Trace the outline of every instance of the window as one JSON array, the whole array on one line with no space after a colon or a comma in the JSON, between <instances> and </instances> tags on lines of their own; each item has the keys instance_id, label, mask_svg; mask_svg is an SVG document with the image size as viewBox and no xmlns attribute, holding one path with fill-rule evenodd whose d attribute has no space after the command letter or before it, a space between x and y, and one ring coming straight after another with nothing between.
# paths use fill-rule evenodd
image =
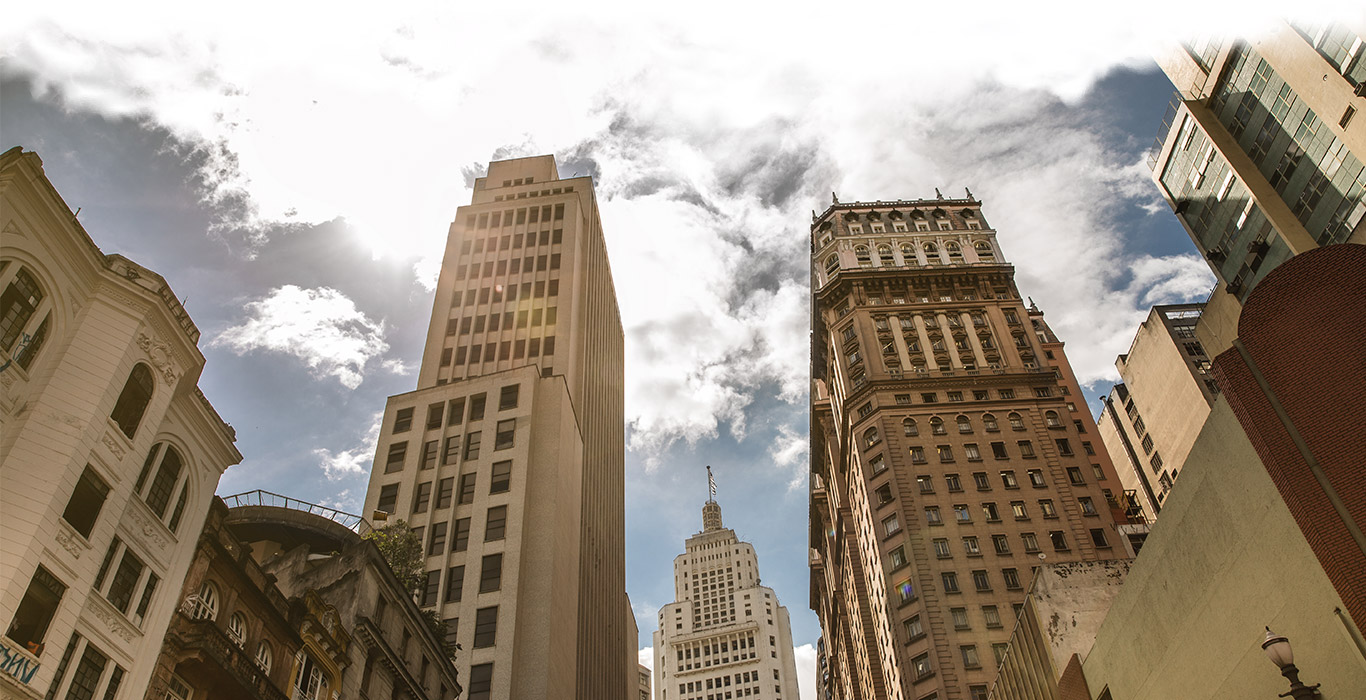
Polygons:
<instances>
[{"instance_id":1,"label":"window","mask_svg":"<svg viewBox=\"0 0 1366 700\"><path fill-rule=\"evenodd\" d=\"M1083 515L1090 516L1098 515L1091 497L1078 497L1078 503Z\"/></svg>"},{"instance_id":2,"label":"window","mask_svg":"<svg viewBox=\"0 0 1366 700\"><path fill-rule=\"evenodd\" d=\"M883 484L875 490L875 500L877 505L880 506L890 503L893 499L891 489L889 484Z\"/></svg>"},{"instance_id":3,"label":"window","mask_svg":"<svg viewBox=\"0 0 1366 700\"><path fill-rule=\"evenodd\" d=\"M145 363L137 363L133 368L110 416L129 439L133 438L152 396L154 385L151 371Z\"/></svg>"},{"instance_id":4,"label":"window","mask_svg":"<svg viewBox=\"0 0 1366 700\"><path fill-rule=\"evenodd\" d=\"M1042 515L1046 518L1056 518L1057 516L1053 501L1050 499L1042 499L1038 501Z\"/></svg>"},{"instance_id":5,"label":"window","mask_svg":"<svg viewBox=\"0 0 1366 700\"><path fill-rule=\"evenodd\" d=\"M962 392L956 391L947 392L947 400L950 402L963 402L963 396ZM956 325L956 319L951 318L949 323ZM967 419L960 418L960 431L962 426L962 422ZM970 426L966 432L971 432Z\"/></svg>"},{"instance_id":6,"label":"window","mask_svg":"<svg viewBox=\"0 0 1366 700\"><path fill-rule=\"evenodd\" d=\"M970 510L966 504L956 504L952 506L955 516L956 521L960 523L967 523L971 522Z\"/></svg>"},{"instance_id":7,"label":"window","mask_svg":"<svg viewBox=\"0 0 1366 700\"><path fill-rule=\"evenodd\" d=\"M512 466L512 461L501 461L493 464L491 470L490 493L492 494L508 492L510 486L510 477Z\"/></svg>"},{"instance_id":8,"label":"window","mask_svg":"<svg viewBox=\"0 0 1366 700\"><path fill-rule=\"evenodd\" d=\"M909 642L920 637L924 634L922 625L920 620L920 616L917 614L908 619L903 622L903 629Z\"/></svg>"},{"instance_id":9,"label":"window","mask_svg":"<svg viewBox=\"0 0 1366 700\"><path fill-rule=\"evenodd\" d=\"M385 473L391 473L403 470L403 463L406 457L407 442L391 444L389 447L386 462Z\"/></svg>"},{"instance_id":10,"label":"window","mask_svg":"<svg viewBox=\"0 0 1366 700\"><path fill-rule=\"evenodd\" d=\"M496 426L495 440L494 451L508 449L514 446L514 442L516 419L506 419L498 422Z\"/></svg>"},{"instance_id":11,"label":"window","mask_svg":"<svg viewBox=\"0 0 1366 700\"><path fill-rule=\"evenodd\" d=\"M1085 480L1082 471L1080 467L1073 466L1066 469L1069 481L1072 485L1085 485Z\"/></svg>"},{"instance_id":12,"label":"window","mask_svg":"<svg viewBox=\"0 0 1366 700\"><path fill-rule=\"evenodd\" d=\"M963 662L965 668L976 668L980 667L980 659L979 661L977 650L975 645L960 646L960 650Z\"/></svg>"},{"instance_id":13,"label":"window","mask_svg":"<svg viewBox=\"0 0 1366 700\"><path fill-rule=\"evenodd\" d=\"M912 662L912 666L914 670L916 679L926 678L933 673L928 653L923 653L913 658Z\"/></svg>"},{"instance_id":14,"label":"window","mask_svg":"<svg viewBox=\"0 0 1366 700\"><path fill-rule=\"evenodd\" d=\"M505 533L507 514L507 506L497 506L488 509L485 533L485 542L495 541L504 539Z\"/></svg>"},{"instance_id":15,"label":"window","mask_svg":"<svg viewBox=\"0 0 1366 700\"><path fill-rule=\"evenodd\" d=\"M490 662L470 667L469 684L467 695L467 700L488 700L491 696L491 689L493 666Z\"/></svg>"},{"instance_id":16,"label":"window","mask_svg":"<svg viewBox=\"0 0 1366 700\"><path fill-rule=\"evenodd\" d=\"M896 534L901 529L897 515L894 513L881 521L884 532L884 535L889 536Z\"/></svg>"},{"instance_id":17,"label":"window","mask_svg":"<svg viewBox=\"0 0 1366 700\"><path fill-rule=\"evenodd\" d=\"M457 519L455 522L452 537L452 552L467 551L470 528L470 517Z\"/></svg>"},{"instance_id":18,"label":"window","mask_svg":"<svg viewBox=\"0 0 1366 700\"><path fill-rule=\"evenodd\" d=\"M918 475L916 478L920 493L925 494L929 494L934 493L933 477L927 475Z\"/></svg>"},{"instance_id":19,"label":"window","mask_svg":"<svg viewBox=\"0 0 1366 700\"><path fill-rule=\"evenodd\" d=\"M1050 538L1053 548L1057 551L1064 551L1069 549L1066 541L1064 531L1050 531Z\"/></svg>"},{"instance_id":20,"label":"window","mask_svg":"<svg viewBox=\"0 0 1366 700\"><path fill-rule=\"evenodd\" d=\"M134 493L139 495L154 515L173 532L177 530L187 502L189 475L183 467L183 460L179 452L172 446L166 443L157 443L149 452L135 484ZM171 507L171 497L178 492L175 505Z\"/></svg>"},{"instance_id":21,"label":"window","mask_svg":"<svg viewBox=\"0 0 1366 700\"><path fill-rule=\"evenodd\" d=\"M1027 440L1022 440L1017 442L1017 446L1020 452L1022 457L1028 459L1037 457L1031 441Z\"/></svg>"},{"instance_id":22,"label":"window","mask_svg":"<svg viewBox=\"0 0 1366 700\"><path fill-rule=\"evenodd\" d=\"M949 541L944 538L935 538L932 542L936 557L942 559L951 558L952 554L950 548Z\"/></svg>"},{"instance_id":23,"label":"window","mask_svg":"<svg viewBox=\"0 0 1366 700\"><path fill-rule=\"evenodd\" d=\"M477 459L479 455L481 443L481 431L475 431L470 433L466 436L464 456L465 460Z\"/></svg>"},{"instance_id":24,"label":"window","mask_svg":"<svg viewBox=\"0 0 1366 700\"><path fill-rule=\"evenodd\" d=\"M969 419L965 416L958 416L956 420L959 434L969 434L974 432Z\"/></svg>"},{"instance_id":25,"label":"window","mask_svg":"<svg viewBox=\"0 0 1366 700\"><path fill-rule=\"evenodd\" d=\"M1095 547L1100 548L1107 548L1110 546L1107 539L1103 528L1094 528L1089 531Z\"/></svg>"},{"instance_id":26,"label":"window","mask_svg":"<svg viewBox=\"0 0 1366 700\"><path fill-rule=\"evenodd\" d=\"M966 630L970 629L970 625L966 608L957 607L950 609L951 617L955 630Z\"/></svg>"},{"instance_id":27,"label":"window","mask_svg":"<svg viewBox=\"0 0 1366 700\"><path fill-rule=\"evenodd\" d=\"M1003 577L1007 589L1011 589L1013 590L1021 588L1020 582L1017 569L1013 568L1007 568L1002 570Z\"/></svg>"},{"instance_id":28,"label":"window","mask_svg":"<svg viewBox=\"0 0 1366 700\"><path fill-rule=\"evenodd\" d=\"M427 556L435 556L441 554L445 546L447 531L447 522L438 522L431 525L428 547L427 550Z\"/></svg>"},{"instance_id":29,"label":"window","mask_svg":"<svg viewBox=\"0 0 1366 700\"><path fill-rule=\"evenodd\" d=\"M937 448L938 458L941 463L951 463L955 461L953 456L952 447L949 445L939 445Z\"/></svg>"},{"instance_id":30,"label":"window","mask_svg":"<svg viewBox=\"0 0 1366 700\"><path fill-rule=\"evenodd\" d=\"M936 417L930 418L930 423L932 430L932 434L937 435L944 435L948 433L941 418Z\"/></svg>"},{"instance_id":31,"label":"window","mask_svg":"<svg viewBox=\"0 0 1366 700\"><path fill-rule=\"evenodd\" d=\"M271 670L273 663L273 653L270 645L267 641L263 640L259 642L255 656L255 663L263 672L267 673Z\"/></svg>"},{"instance_id":32,"label":"window","mask_svg":"<svg viewBox=\"0 0 1366 700\"><path fill-rule=\"evenodd\" d=\"M900 568L908 563L903 546L898 546L889 553L889 561L893 570Z\"/></svg>"},{"instance_id":33,"label":"window","mask_svg":"<svg viewBox=\"0 0 1366 700\"><path fill-rule=\"evenodd\" d=\"M1018 489L1018 482L1014 471L1008 470L1000 472L1000 474L1004 488L1009 489Z\"/></svg>"},{"instance_id":34,"label":"window","mask_svg":"<svg viewBox=\"0 0 1366 700\"><path fill-rule=\"evenodd\" d=\"M1010 550L1008 536L1001 534L994 534L992 537L994 550L997 554L1004 555L1010 554Z\"/></svg>"},{"instance_id":35,"label":"window","mask_svg":"<svg viewBox=\"0 0 1366 700\"><path fill-rule=\"evenodd\" d=\"M1043 475L1042 470L1036 469L1032 469L1027 472L1031 486L1035 488L1045 488L1047 485Z\"/></svg>"},{"instance_id":36,"label":"window","mask_svg":"<svg viewBox=\"0 0 1366 700\"><path fill-rule=\"evenodd\" d=\"M898 605L903 606L915 600L916 596L913 585L909 579L905 579L896 586Z\"/></svg>"},{"instance_id":37,"label":"window","mask_svg":"<svg viewBox=\"0 0 1366 700\"><path fill-rule=\"evenodd\" d=\"M982 592L990 591L991 589L988 572L984 570L973 570L972 575L974 585L977 591Z\"/></svg>"},{"instance_id":38,"label":"window","mask_svg":"<svg viewBox=\"0 0 1366 700\"><path fill-rule=\"evenodd\" d=\"M1070 456L1074 454L1068 439L1064 438L1055 439L1055 443L1061 455L1066 456Z\"/></svg>"},{"instance_id":39,"label":"window","mask_svg":"<svg viewBox=\"0 0 1366 700\"><path fill-rule=\"evenodd\" d=\"M462 601L463 596L463 588L465 568L463 565L448 567L447 576L445 602L449 603Z\"/></svg>"},{"instance_id":40,"label":"window","mask_svg":"<svg viewBox=\"0 0 1366 700\"><path fill-rule=\"evenodd\" d=\"M948 490L951 492L959 492L963 491L960 479L958 474L946 474L945 478Z\"/></svg>"},{"instance_id":41,"label":"window","mask_svg":"<svg viewBox=\"0 0 1366 700\"><path fill-rule=\"evenodd\" d=\"M413 418L414 408L410 407L401 409L396 412L393 427L391 432L395 434L406 432L410 430Z\"/></svg>"},{"instance_id":42,"label":"window","mask_svg":"<svg viewBox=\"0 0 1366 700\"><path fill-rule=\"evenodd\" d=\"M1013 514L1016 520L1021 520L1028 519L1027 510L1023 501L1013 501L1011 504Z\"/></svg>"},{"instance_id":43,"label":"window","mask_svg":"<svg viewBox=\"0 0 1366 700\"><path fill-rule=\"evenodd\" d=\"M960 591L955 572L941 572L941 578L944 590L947 593L959 593Z\"/></svg>"},{"instance_id":44,"label":"window","mask_svg":"<svg viewBox=\"0 0 1366 700\"><path fill-rule=\"evenodd\" d=\"M964 444L964 450L966 458L970 461L981 461L981 454L977 444L970 444Z\"/></svg>"},{"instance_id":45,"label":"window","mask_svg":"<svg viewBox=\"0 0 1366 700\"><path fill-rule=\"evenodd\" d=\"M458 504L468 504L473 503L477 478L477 474L473 473L469 473L460 475L460 487Z\"/></svg>"},{"instance_id":46,"label":"window","mask_svg":"<svg viewBox=\"0 0 1366 700\"><path fill-rule=\"evenodd\" d=\"M982 504L983 511L986 519L989 522L999 521L1000 518L997 506L994 502L987 502Z\"/></svg>"},{"instance_id":47,"label":"window","mask_svg":"<svg viewBox=\"0 0 1366 700\"><path fill-rule=\"evenodd\" d=\"M503 553L487 554L482 559L481 575L479 593L498 591L501 587L501 578Z\"/></svg>"},{"instance_id":48,"label":"window","mask_svg":"<svg viewBox=\"0 0 1366 700\"><path fill-rule=\"evenodd\" d=\"M14 359L24 370L28 369L46 337L49 318L48 309L51 303L29 271L17 266L17 271L0 298L0 352ZM0 266L0 276L5 271ZM21 346L25 341L27 335L27 344Z\"/></svg>"},{"instance_id":49,"label":"window","mask_svg":"<svg viewBox=\"0 0 1366 700\"><path fill-rule=\"evenodd\" d=\"M442 459L442 464L446 465L455 464L459 456L460 443L459 436L450 436L445 439L445 444Z\"/></svg>"},{"instance_id":50,"label":"window","mask_svg":"<svg viewBox=\"0 0 1366 700\"><path fill-rule=\"evenodd\" d=\"M942 518L938 506L927 506L925 509L927 524L932 525L938 525L942 524Z\"/></svg>"},{"instance_id":51,"label":"window","mask_svg":"<svg viewBox=\"0 0 1366 700\"><path fill-rule=\"evenodd\" d=\"M973 478L975 486L978 491L988 491L992 490L987 473L983 472L977 472L973 474Z\"/></svg>"},{"instance_id":52,"label":"window","mask_svg":"<svg viewBox=\"0 0 1366 700\"><path fill-rule=\"evenodd\" d=\"M435 403L428 406L428 414L426 426L428 430L434 430L442 427L444 410L444 403Z\"/></svg>"},{"instance_id":53,"label":"window","mask_svg":"<svg viewBox=\"0 0 1366 700\"><path fill-rule=\"evenodd\" d=\"M84 537L88 538L98 517L110 488L95 472L90 465L86 465L70 498L63 514L63 519Z\"/></svg>"},{"instance_id":54,"label":"window","mask_svg":"<svg viewBox=\"0 0 1366 700\"><path fill-rule=\"evenodd\" d=\"M470 397L469 406L469 421L473 422L484 418L486 401L486 394L481 393Z\"/></svg>"},{"instance_id":55,"label":"window","mask_svg":"<svg viewBox=\"0 0 1366 700\"><path fill-rule=\"evenodd\" d=\"M497 606L478 609L476 613L474 640L473 648L482 648L494 646L496 641L497 619ZM474 697L474 669L471 669L471 697Z\"/></svg>"},{"instance_id":56,"label":"window","mask_svg":"<svg viewBox=\"0 0 1366 700\"><path fill-rule=\"evenodd\" d=\"M912 463L922 464L927 461L925 457L923 447L917 446L910 446L909 449L910 456Z\"/></svg>"},{"instance_id":57,"label":"window","mask_svg":"<svg viewBox=\"0 0 1366 700\"><path fill-rule=\"evenodd\" d=\"M38 566L6 632L6 636L36 655L40 654L47 629L63 597L66 587L42 566Z\"/></svg>"},{"instance_id":58,"label":"window","mask_svg":"<svg viewBox=\"0 0 1366 700\"><path fill-rule=\"evenodd\" d=\"M879 443L880 439L878 431L876 427L870 427L863 433L864 447L867 448L872 447Z\"/></svg>"},{"instance_id":59,"label":"window","mask_svg":"<svg viewBox=\"0 0 1366 700\"><path fill-rule=\"evenodd\" d=\"M1045 418L1045 423L1048 428L1059 428L1063 427L1057 412L1050 410L1045 412L1044 416Z\"/></svg>"},{"instance_id":60,"label":"window","mask_svg":"<svg viewBox=\"0 0 1366 700\"><path fill-rule=\"evenodd\" d=\"M980 685L969 686L970 695L968 700L988 700L988 686Z\"/></svg>"},{"instance_id":61,"label":"window","mask_svg":"<svg viewBox=\"0 0 1366 700\"><path fill-rule=\"evenodd\" d=\"M385 513L390 514L395 513L399 484L389 484L381 487L376 509Z\"/></svg>"},{"instance_id":62,"label":"window","mask_svg":"<svg viewBox=\"0 0 1366 700\"><path fill-rule=\"evenodd\" d=\"M424 443L422 460L420 470L426 470L435 468L439 452L440 440L432 440Z\"/></svg>"},{"instance_id":63,"label":"window","mask_svg":"<svg viewBox=\"0 0 1366 700\"><path fill-rule=\"evenodd\" d=\"M1026 429L1019 413L1010 413L1008 416L1008 420L1012 430L1021 431Z\"/></svg>"},{"instance_id":64,"label":"window","mask_svg":"<svg viewBox=\"0 0 1366 700\"><path fill-rule=\"evenodd\" d=\"M980 556L981 552L979 542L977 536L964 536L962 541L965 552L968 556Z\"/></svg>"},{"instance_id":65,"label":"window","mask_svg":"<svg viewBox=\"0 0 1366 700\"><path fill-rule=\"evenodd\" d=\"M991 446L993 457L998 460L1002 460L1010 458L1006 450L1005 443L1001 442L992 442Z\"/></svg>"},{"instance_id":66,"label":"window","mask_svg":"<svg viewBox=\"0 0 1366 700\"><path fill-rule=\"evenodd\" d=\"M465 409L465 398L452 399L448 402L447 421L448 426L458 425L462 423Z\"/></svg>"},{"instance_id":67,"label":"window","mask_svg":"<svg viewBox=\"0 0 1366 700\"><path fill-rule=\"evenodd\" d=\"M885 461L882 455L877 455L870 459L869 464L872 475L876 476L886 470L886 466Z\"/></svg>"},{"instance_id":68,"label":"window","mask_svg":"<svg viewBox=\"0 0 1366 700\"><path fill-rule=\"evenodd\" d=\"M907 418L902 421L903 429L903 434L906 436L918 436L918 427L916 421L911 418Z\"/></svg>"},{"instance_id":69,"label":"window","mask_svg":"<svg viewBox=\"0 0 1366 700\"><path fill-rule=\"evenodd\" d=\"M500 411L512 409L517 407L519 399L519 393L520 385L510 385L501 388L500 394L499 407Z\"/></svg>"},{"instance_id":70,"label":"window","mask_svg":"<svg viewBox=\"0 0 1366 700\"><path fill-rule=\"evenodd\" d=\"M423 513L427 512L430 502L432 486L432 482L424 482L417 485L414 495L414 501L412 511L415 513Z\"/></svg>"},{"instance_id":71,"label":"window","mask_svg":"<svg viewBox=\"0 0 1366 700\"><path fill-rule=\"evenodd\" d=\"M441 570L432 570L426 572L425 578L420 595L419 607L430 607L435 605L438 601L438 596Z\"/></svg>"}]
</instances>

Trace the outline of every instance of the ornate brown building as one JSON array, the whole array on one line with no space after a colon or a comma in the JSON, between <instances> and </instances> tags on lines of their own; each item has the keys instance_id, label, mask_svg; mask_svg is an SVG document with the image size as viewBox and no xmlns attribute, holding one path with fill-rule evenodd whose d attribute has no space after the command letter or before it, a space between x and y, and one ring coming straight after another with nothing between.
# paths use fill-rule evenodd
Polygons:
<instances>
[{"instance_id":1,"label":"ornate brown building","mask_svg":"<svg viewBox=\"0 0 1366 700\"><path fill-rule=\"evenodd\" d=\"M810 533L811 605L821 620L829 696L842 699L973 700L984 698L1036 564L1085 561L1126 557L1115 522L1125 520L1119 484L1062 348L1038 309L1021 301L1010 267L971 193L966 198L834 203L812 222L813 297Z\"/></svg>"}]
</instances>

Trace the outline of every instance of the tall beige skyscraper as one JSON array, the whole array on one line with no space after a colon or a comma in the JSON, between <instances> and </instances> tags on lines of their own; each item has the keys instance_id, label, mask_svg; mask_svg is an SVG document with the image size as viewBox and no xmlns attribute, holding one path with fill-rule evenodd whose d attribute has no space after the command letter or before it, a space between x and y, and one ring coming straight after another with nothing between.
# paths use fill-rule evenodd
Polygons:
<instances>
[{"instance_id":1,"label":"tall beige skyscraper","mask_svg":"<svg viewBox=\"0 0 1366 700\"><path fill-rule=\"evenodd\" d=\"M1021 299L1005 256L975 197L835 203L812 221L813 297L810 536L811 604L821 622L829 696L842 700L980 700L984 698L1037 564L1126 557L1117 520L1125 519L1120 485L1059 341L1034 306Z\"/></svg>"},{"instance_id":2,"label":"tall beige skyscraper","mask_svg":"<svg viewBox=\"0 0 1366 700\"><path fill-rule=\"evenodd\" d=\"M723 527L720 504L710 498L702 508L703 530L687 539L685 552L674 559L675 601L661 608L653 641L655 700L731 700L735 698L759 698L765 700L799 700L794 651L788 612L771 588L762 585L756 555L752 544L738 540L734 530Z\"/></svg>"},{"instance_id":3,"label":"tall beige skyscraper","mask_svg":"<svg viewBox=\"0 0 1366 700\"><path fill-rule=\"evenodd\" d=\"M457 663L468 698L623 698L637 695L636 653L624 583L624 512L623 333L591 178L560 179L552 155L492 162L487 176L476 180L471 204L459 208L448 238L416 391L389 398L365 506L404 519L422 536L428 559L422 606L437 609L463 650Z\"/></svg>"}]
</instances>

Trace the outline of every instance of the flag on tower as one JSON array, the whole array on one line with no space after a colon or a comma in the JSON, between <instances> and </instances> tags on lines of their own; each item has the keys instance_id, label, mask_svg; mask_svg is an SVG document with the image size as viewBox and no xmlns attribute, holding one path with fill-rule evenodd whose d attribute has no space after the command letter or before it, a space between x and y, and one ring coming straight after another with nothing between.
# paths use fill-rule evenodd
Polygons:
<instances>
[{"instance_id":1,"label":"flag on tower","mask_svg":"<svg viewBox=\"0 0 1366 700\"><path fill-rule=\"evenodd\" d=\"M708 480L710 497L714 500L717 490L716 483L712 474L709 464L707 467Z\"/></svg>"}]
</instances>

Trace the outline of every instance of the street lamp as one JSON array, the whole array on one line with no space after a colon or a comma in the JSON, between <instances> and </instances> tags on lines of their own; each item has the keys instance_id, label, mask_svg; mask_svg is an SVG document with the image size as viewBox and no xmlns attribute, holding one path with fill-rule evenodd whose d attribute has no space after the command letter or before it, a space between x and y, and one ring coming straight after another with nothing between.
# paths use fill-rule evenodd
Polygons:
<instances>
[{"instance_id":1,"label":"street lamp","mask_svg":"<svg viewBox=\"0 0 1366 700\"><path fill-rule=\"evenodd\" d=\"M1267 627L1267 634L1262 646L1269 659L1279 667L1283 676L1291 682L1290 692L1279 694L1279 697L1291 697L1295 700L1314 700L1321 697L1317 689L1320 684L1309 686L1304 685L1298 678L1298 670L1293 661L1293 654L1290 643L1286 637L1274 633Z\"/></svg>"}]
</instances>

